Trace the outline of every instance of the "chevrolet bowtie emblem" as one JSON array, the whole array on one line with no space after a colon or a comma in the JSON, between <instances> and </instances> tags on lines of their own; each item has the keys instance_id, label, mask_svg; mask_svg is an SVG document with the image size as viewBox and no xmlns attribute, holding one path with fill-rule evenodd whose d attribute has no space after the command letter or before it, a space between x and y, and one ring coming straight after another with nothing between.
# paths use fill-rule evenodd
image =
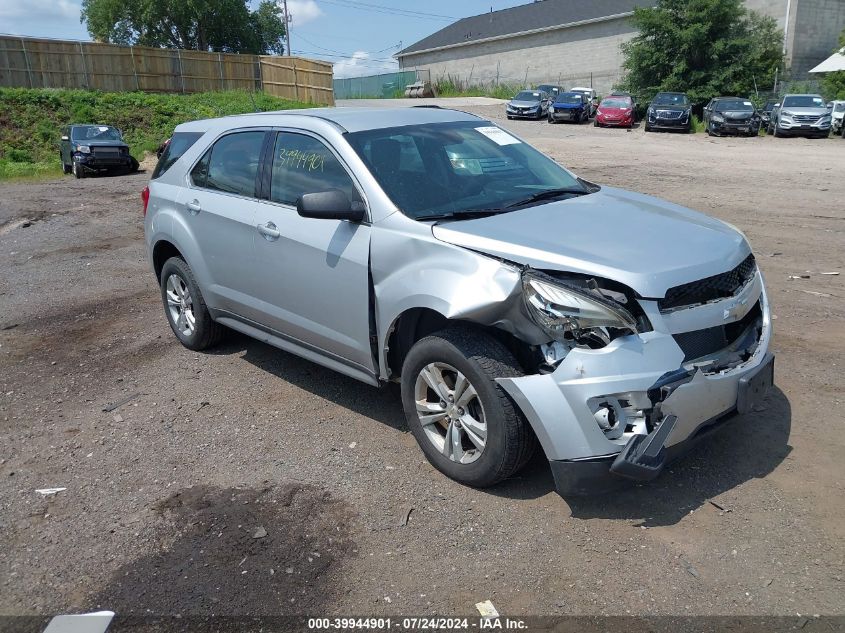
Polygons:
<instances>
[{"instance_id":1,"label":"chevrolet bowtie emblem","mask_svg":"<svg viewBox=\"0 0 845 633\"><path fill-rule=\"evenodd\" d=\"M744 300L739 301L729 308L726 308L723 312L723 320L736 320L740 318L744 315L745 311L745 307L748 301L747 299L742 299Z\"/></svg>"}]
</instances>

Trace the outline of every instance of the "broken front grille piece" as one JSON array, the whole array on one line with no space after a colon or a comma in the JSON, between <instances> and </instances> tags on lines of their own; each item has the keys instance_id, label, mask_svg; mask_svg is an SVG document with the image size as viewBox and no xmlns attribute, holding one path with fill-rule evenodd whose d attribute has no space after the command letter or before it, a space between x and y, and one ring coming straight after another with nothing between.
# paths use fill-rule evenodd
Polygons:
<instances>
[{"instance_id":1,"label":"broken front grille piece","mask_svg":"<svg viewBox=\"0 0 845 633\"><path fill-rule=\"evenodd\" d=\"M744 261L730 271L671 288L667 292L665 298L658 300L658 308L663 312L685 307L703 304L712 301L733 296L752 278L756 270L754 255L749 255Z\"/></svg>"}]
</instances>

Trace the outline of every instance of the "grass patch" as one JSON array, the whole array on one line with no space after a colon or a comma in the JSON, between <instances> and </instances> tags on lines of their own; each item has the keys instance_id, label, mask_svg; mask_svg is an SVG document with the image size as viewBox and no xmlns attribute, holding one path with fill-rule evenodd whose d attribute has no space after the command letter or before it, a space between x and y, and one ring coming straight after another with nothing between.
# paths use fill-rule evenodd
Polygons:
<instances>
[{"instance_id":1,"label":"grass patch","mask_svg":"<svg viewBox=\"0 0 845 633\"><path fill-rule=\"evenodd\" d=\"M702 120L696 115L692 115L692 120L691 133L705 133L705 126Z\"/></svg>"},{"instance_id":2,"label":"grass patch","mask_svg":"<svg viewBox=\"0 0 845 633\"><path fill-rule=\"evenodd\" d=\"M487 85L479 84L469 84L461 80L447 76L436 81L433 86L435 93L438 97L489 97L508 100L512 99L521 89L521 86L502 84L491 84Z\"/></svg>"},{"instance_id":3,"label":"grass patch","mask_svg":"<svg viewBox=\"0 0 845 633\"><path fill-rule=\"evenodd\" d=\"M171 135L175 126L186 121L259 111L305 108L311 105L282 99L265 94L242 91L214 92L181 95L133 92L113 93L80 90L0 88L0 179L50 176L62 174L58 155L61 126L73 123L109 124L121 129L132 155L141 160L146 150L152 152Z\"/></svg>"}]
</instances>

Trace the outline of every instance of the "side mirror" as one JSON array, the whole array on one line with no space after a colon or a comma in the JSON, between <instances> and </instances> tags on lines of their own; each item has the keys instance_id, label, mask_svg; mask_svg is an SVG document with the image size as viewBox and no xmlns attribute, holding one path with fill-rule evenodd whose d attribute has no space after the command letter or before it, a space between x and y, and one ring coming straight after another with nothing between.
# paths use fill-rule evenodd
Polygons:
<instances>
[{"instance_id":1,"label":"side mirror","mask_svg":"<svg viewBox=\"0 0 845 633\"><path fill-rule=\"evenodd\" d=\"M365 213L362 205L358 203L354 205L345 193L337 189L333 189L328 191L304 194L297 200L297 211L300 216L309 218L322 219L347 220L353 222L359 222L364 219Z\"/></svg>"},{"instance_id":2,"label":"side mirror","mask_svg":"<svg viewBox=\"0 0 845 633\"><path fill-rule=\"evenodd\" d=\"M61 140L64 141L68 141L69 139L69 137L65 135L63 135L62 137L61 135Z\"/></svg>"}]
</instances>

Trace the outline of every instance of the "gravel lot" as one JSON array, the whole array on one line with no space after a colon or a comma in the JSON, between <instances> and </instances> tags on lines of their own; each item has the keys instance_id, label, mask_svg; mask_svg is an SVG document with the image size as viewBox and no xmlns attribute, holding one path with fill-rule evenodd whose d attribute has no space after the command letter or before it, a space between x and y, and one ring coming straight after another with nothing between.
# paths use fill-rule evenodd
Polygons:
<instances>
[{"instance_id":1,"label":"gravel lot","mask_svg":"<svg viewBox=\"0 0 845 633\"><path fill-rule=\"evenodd\" d=\"M845 532L842 399L845 392L845 140L730 139L503 120L501 106L468 106L528 139L588 180L659 195L733 223L747 234L767 278L775 316L776 384L764 408L738 419L651 484L608 497L565 501L554 493L547 465L540 456L518 478L487 491L474 490L452 483L429 466L406 429L396 389L376 390L244 337L233 334L220 349L202 355L183 349L169 331L143 248L140 192L150 173L122 177L0 183L0 614L46 614L107 607L121 614L414 614L471 615L478 601L490 599L503 615L552 614L844 614ZM67 487L55 496L41 497L36 488Z\"/></svg>"}]
</instances>

